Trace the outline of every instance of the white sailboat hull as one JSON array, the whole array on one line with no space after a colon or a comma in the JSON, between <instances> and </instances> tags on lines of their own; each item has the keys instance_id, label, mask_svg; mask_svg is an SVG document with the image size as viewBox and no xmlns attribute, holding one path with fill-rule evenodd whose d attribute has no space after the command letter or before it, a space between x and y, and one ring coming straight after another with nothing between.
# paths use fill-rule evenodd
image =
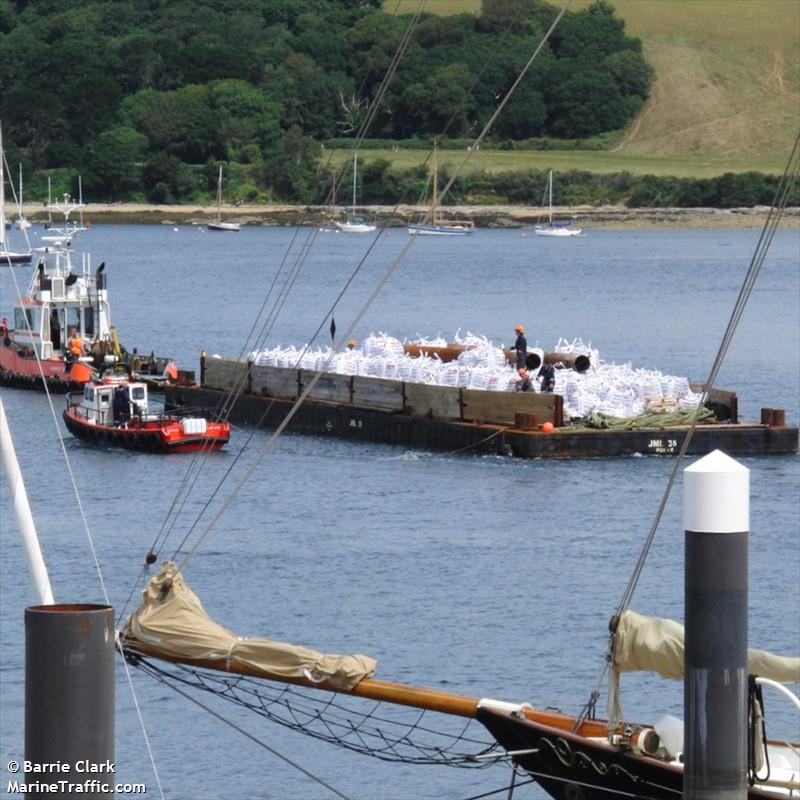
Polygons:
<instances>
[{"instance_id":1,"label":"white sailboat hull","mask_svg":"<svg viewBox=\"0 0 800 800\"><path fill-rule=\"evenodd\" d=\"M582 229L578 228L566 227L561 228L557 227L544 227L535 229L535 234L539 236L558 237L565 237L578 236L582 234Z\"/></svg>"},{"instance_id":2,"label":"white sailboat hull","mask_svg":"<svg viewBox=\"0 0 800 800\"><path fill-rule=\"evenodd\" d=\"M376 226L365 222L349 221L343 222L335 222L336 228L339 232L354 233L368 233L376 230Z\"/></svg>"},{"instance_id":3,"label":"white sailboat hull","mask_svg":"<svg viewBox=\"0 0 800 800\"><path fill-rule=\"evenodd\" d=\"M219 221L217 222L211 222L207 223L207 228L209 231L226 232L238 232L241 228L240 224L236 223Z\"/></svg>"},{"instance_id":4,"label":"white sailboat hull","mask_svg":"<svg viewBox=\"0 0 800 800\"><path fill-rule=\"evenodd\" d=\"M408 224L408 234L413 235L448 236L458 236L470 234L474 231L474 227L470 226L452 225L435 225L413 224Z\"/></svg>"}]
</instances>

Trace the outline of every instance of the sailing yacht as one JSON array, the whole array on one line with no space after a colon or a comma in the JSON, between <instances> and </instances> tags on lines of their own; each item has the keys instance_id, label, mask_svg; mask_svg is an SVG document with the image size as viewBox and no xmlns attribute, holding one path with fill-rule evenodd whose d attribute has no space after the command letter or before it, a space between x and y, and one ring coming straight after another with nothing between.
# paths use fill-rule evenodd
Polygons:
<instances>
[{"instance_id":1,"label":"sailing yacht","mask_svg":"<svg viewBox=\"0 0 800 800\"><path fill-rule=\"evenodd\" d=\"M217 216L215 221L207 223L207 230L218 232L236 232L240 231L240 224L232 222L227 222L222 220L221 215L222 187L222 166L220 163L217 190Z\"/></svg>"},{"instance_id":2,"label":"sailing yacht","mask_svg":"<svg viewBox=\"0 0 800 800\"><path fill-rule=\"evenodd\" d=\"M357 216L352 216L348 211L345 221L338 221L334 223L337 229L342 232L355 233L366 233L376 231L376 226ZM353 199L351 208L355 211L357 196L357 152L354 153L353 172Z\"/></svg>"},{"instance_id":3,"label":"sailing yacht","mask_svg":"<svg viewBox=\"0 0 800 800\"><path fill-rule=\"evenodd\" d=\"M536 225L535 232L538 236L561 237L566 237L582 235L582 229L574 226L573 222L563 221L553 221L553 170L549 170L547 191L549 198L549 220L547 225Z\"/></svg>"},{"instance_id":4,"label":"sailing yacht","mask_svg":"<svg viewBox=\"0 0 800 800\"><path fill-rule=\"evenodd\" d=\"M23 205L23 186L22 163L19 166L19 181L18 185L19 189L18 213L18 217L15 223L15 227L19 230L27 230L31 227L31 223L24 217L22 209Z\"/></svg>"},{"instance_id":5,"label":"sailing yacht","mask_svg":"<svg viewBox=\"0 0 800 800\"><path fill-rule=\"evenodd\" d=\"M29 246L26 251L13 251L9 249L7 238L7 228L5 212L5 154L2 141L2 131L0 128L0 266L21 265L26 265L31 263L32 257L32 252ZM21 217L21 205L20 207L20 219Z\"/></svg>"},{"instance_id":6,"label":"sailing yacht","mask_svg":"<svg viewBox=\"0 0 800 800\"><path fill-rule=\"evenodd\" d=\"M409 223L408 228L409 235L461 236L474 232L474 223L470 220L461 221L441 219L438 214L438 174L436 158L437 148L434 147L432 155L432 196L431 209L420 223Z\"/></svg>"}]
</instances>

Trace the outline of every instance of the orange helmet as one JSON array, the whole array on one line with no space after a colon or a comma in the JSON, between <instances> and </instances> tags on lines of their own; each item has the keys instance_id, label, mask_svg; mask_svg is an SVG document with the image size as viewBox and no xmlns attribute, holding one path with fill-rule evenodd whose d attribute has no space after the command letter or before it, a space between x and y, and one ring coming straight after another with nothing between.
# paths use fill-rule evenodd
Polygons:
<instances>
[{"instance_id":1,"label":"orange helmet","mask_svg":"<svg viewBox=\"0 0 800 800\"><path fill-rule=\"evenodd\" d=\"M525 329L523 325L520 324L515 327L515 331L518 333L524 333Z\"/></svg>"}]
</instances>

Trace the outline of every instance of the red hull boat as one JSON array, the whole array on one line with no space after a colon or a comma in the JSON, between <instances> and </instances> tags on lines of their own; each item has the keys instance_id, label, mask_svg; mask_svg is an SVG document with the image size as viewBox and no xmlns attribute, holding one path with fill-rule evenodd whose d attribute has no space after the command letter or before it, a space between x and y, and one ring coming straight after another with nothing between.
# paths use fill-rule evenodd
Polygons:
<instances>
[{"instance_id":1,"label":"red hull boat","mask_svg":"<svg viewBox=\"0 0 800 800\"><path fill-rule=\"evenodd\" d=\"M82 392L68 393L63 418L69 431L78 438L93 443L108 446L117 446L132 450L163 453L173 452L182 453L204 450L220 450L230 439L230 425L226 422L209 420L204 416L188 413L151 413L148 404L147 386L143 383L130 381L124 376L113 375L105 378L103 382L93 381L86 384Z\"/></svg>"}]
</instances>

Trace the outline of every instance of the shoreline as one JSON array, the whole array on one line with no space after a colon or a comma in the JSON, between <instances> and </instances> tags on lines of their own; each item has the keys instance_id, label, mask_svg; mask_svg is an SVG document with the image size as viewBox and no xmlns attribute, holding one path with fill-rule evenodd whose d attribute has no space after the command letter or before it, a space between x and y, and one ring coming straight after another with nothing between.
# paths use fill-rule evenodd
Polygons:
<instances>
[{"instance_id":1,"label":"shoreline","mask_svg":"<svg viewBox=\"0 0 800 800\"><path fill-rule=\"evenodd\" d=\"M769 208L765 206L728 209L700 208L645 208L631 209L620 206L554 208L553 213L558 218L577 218L577 223L589 228L614 229L659 228L690 228L703 229L724 228L761 229L768 217ZM85 205L82 216L85 222L100 224L182 224L203 225L216 218L216 206L136 204L92 204ZM250 226L269 226L320 225L343 216L339 210L324 206L260 205L244 205L222 208L222 219ZM523 206L444 206L443 213L453 220L472 219L478 228L522 228L546 221L546 214L540 209ZM360 206L355 211L384 227L403 227L424 214L428 208L408 205L393 206ZM41 204L24 204L23 213L30 222L47 222L47 212ZM800 228L800 208L787 208L780 228Z\"/></svg>"}]
</instances>

